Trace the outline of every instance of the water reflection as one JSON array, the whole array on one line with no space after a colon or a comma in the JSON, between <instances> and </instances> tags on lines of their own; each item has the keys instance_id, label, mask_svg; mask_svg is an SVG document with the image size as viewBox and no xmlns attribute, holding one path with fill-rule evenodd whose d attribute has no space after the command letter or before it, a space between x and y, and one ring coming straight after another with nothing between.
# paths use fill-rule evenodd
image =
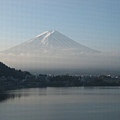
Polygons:
<instances>
[{"instance_id":1,"label":"water reflection","mask_svg":"<svg viewBox=\"0 0 120 120\"><path fill-rule=\"evenodd\" d=\"M7 99L11 99L20 98L24 96L24 97L28 97L30 95L26 94L11 94L7 93L3 93L1 94L0 95L0 102L3 102L9 100Z\"/></svg>"},{"instance_id":2,"label":"water reflection","mask_svg":"<svg viewBox=\"0 0 120 120\"><path fill-rule=\"evenodd\" d=\"M42 89L37 88L39 89L35 88L37 89L32 88L34 89L25 89L15 90L11 91L13 90L6 92L0 93L0 102L4 102L8 100L8 99L12 99L19 98L19 99L23 97L37 96L46 96L47 95L46 88Z\"/></svg>"},{"instance_id":3,"label":"water reflection","mask_svg":"<svg viewBox=\"0 0 120 120\"><path fill-rule=\"evenodd\" d=\"M4 102L8 100L17 98L20 99L23 97L26 98L24 97L37 98L42 99L42 97L46 96L46 98L50 96L55 96L59 97L60 96L65 96L63 97L67 96L69 97L73 95L76 96L74 95L79 96L81 96L81 98L85 96L87 97L88 96L103 96L101 97L110 95L113 96L120 96L120 93L118 92L120 89L119 87L76 87L68 88L70 87L66 88L51 88L47 87L49 88L39 88L33 89L35 88L31 89L24 89L16 90L5 92L1 94L0 95L0 102Z\"/></svg>"}]
</instances>

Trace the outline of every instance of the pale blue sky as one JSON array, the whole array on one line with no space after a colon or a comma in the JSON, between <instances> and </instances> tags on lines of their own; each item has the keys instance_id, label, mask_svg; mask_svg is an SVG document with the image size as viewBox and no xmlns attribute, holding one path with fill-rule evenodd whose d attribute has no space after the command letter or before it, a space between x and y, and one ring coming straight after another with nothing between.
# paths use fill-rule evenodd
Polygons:
<instances>
[{"instance_id":1,"label":"pale blue sky","mask_svg":"<svg viewBox=\"0 0 120 120\"><path fill-rule=\"evenodd\" d=\"M76 41L80 43L89 47L103 51L117 51L119 54L120 48L120 0L0 0L0 50L3 50L11 47L18 44L26 41L34 37L42 32L49 30L56 30L62 33Z\"/></svg>"}]
</instances>

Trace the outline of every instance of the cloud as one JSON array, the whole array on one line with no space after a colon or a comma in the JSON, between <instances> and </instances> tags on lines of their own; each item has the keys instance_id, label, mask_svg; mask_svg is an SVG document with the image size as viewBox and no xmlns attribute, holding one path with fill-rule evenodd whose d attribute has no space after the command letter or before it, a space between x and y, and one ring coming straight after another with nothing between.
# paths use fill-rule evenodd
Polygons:
<instances>
[{"instance_id":1,"label":"cloud","mask_svg":"<svg viewBox=\"0 0 120 120\"><path fill-rule=\"evenodd\" d=\"M13 67L26 70L30 70L35 69L33 70L46 69L82 69L87 69L92 70L99 69L103 69L108 70L106 69L116 70L120 69L120 55L116 54L105 53L93 54L81 54L83 53L78 54L70 53L70 50L69 53L67 52L63 54L64 53L59 53L58 55L58 52L51 53L51 52L46 53L28 54L30 53L17 55L15 54L0 54L0 61Z\"/></svg>"}]
</instances>

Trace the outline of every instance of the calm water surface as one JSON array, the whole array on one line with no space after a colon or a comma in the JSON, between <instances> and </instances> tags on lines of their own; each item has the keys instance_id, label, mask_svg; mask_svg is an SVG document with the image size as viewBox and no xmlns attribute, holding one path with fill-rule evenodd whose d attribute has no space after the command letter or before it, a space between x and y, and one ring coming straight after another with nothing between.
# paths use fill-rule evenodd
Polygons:
<instances>
[{"instance_id":1,"label":"calm water surface","mask_svg":"<svg viewBox=\"0 0 120 120\"><path fill-rule=\"evenodd\" d=\"M0 97L0 120L120 120L120 88L118 87L86 87L88 88L80 87L73 87L68 88L50 88L30 89L24 89L12 91L10 91Z\"/></svg>"}]
</instances>

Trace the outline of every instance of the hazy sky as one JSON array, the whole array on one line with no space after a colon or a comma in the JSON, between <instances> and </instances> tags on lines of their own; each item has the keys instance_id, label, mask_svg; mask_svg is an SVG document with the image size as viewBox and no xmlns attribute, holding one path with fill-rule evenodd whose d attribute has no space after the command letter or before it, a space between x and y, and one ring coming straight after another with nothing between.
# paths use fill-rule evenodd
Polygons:
<instances>
[{"instance_id":1,"label":"hazy sky","mask_svg":"<svg viewBox=\"0 0 120 120\"><path fill-rule=\"evenodd\" d=\"M18 44L26 41L34 37L42 32L49 30L56 30L66 35L76 41L82 44L95 49L103 51L117 51L119 54L120 48L120 0L0 0L0 51L11 47Z\"/></svg>"}]
</instances>

